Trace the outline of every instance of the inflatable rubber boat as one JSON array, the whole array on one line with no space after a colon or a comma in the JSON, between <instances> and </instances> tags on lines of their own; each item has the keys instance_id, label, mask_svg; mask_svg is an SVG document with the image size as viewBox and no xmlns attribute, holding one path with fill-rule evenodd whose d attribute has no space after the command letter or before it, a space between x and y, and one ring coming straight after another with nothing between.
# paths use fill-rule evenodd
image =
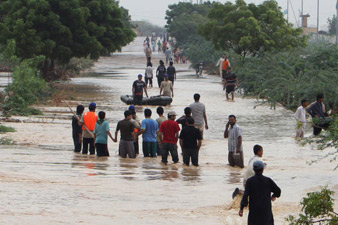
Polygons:
<instances>
[{"instance_id":1,"label":"inflatable rubber boat","mask_svg":"<svg viewBox=\"0 0 338 225\"><path fill-rule=\"evenodd\" d=\"M142 101L142 105L157 105L164 106L168 105L172 102L172 98L168 96L163 96L157 95L159 96L152 96L148 98L149 97L143 97ZM129 95L121 95L120 100L121 98L121 101L129 105L134 104L133 101L133 96Z\"/></svg>"}]
</instances>

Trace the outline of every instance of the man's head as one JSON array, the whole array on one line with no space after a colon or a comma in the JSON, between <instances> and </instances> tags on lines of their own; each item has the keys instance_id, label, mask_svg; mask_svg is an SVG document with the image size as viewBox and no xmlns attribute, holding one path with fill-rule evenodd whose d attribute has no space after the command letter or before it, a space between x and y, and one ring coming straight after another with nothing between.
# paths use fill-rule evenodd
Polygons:
<instances>
[{"instance_id":1,"label":"man's head","mask_svg":"<svg viewBox=\"0 0 338 225\"><path fill-rule=\"evenodd\" d=\"M165 74L164 77L165 80L168 81L168 74Z\"/></svg>"},{"instance_id":2,"label":"man's head","mask_svg":"<svg viewBox=\"0 0 338 225\"><path fill-rule=\"evenodd\" d=\"M324 95L322 94L318 94L317 97L317 102L321 103L322 101L323 103Z\"/></svg>"},{"instance_id":3,"label":"man's head","mask_svg":"<svg viewBox=\"0 0 338 225\"><path fill-rule=\"evenodd\" d=\"M253 164L253 169L255 172L255 174L262 174L264 170L265 166L263 162L258 160L259 161L255 161Z\"/></svg>"},{"instance_id":4,"label":"man's head","mask_svg":"<svg viewBox=\"0 0 338 225\"><path fill-rule=\"evenodd\" d=\"M302 101L301 99L301 104L305 109L309 104L308 100L304 99Z\"/></svg>"},{"instance_id":5,"label":"man's head","mask_svg":"<svg viewBox=\"0 0 338 225\"><path fill-rule=\"evenodd\" d=\"M130 110L126 110L124 113L125 118L129 120L131 120L132 116L132 112Z\"/></svg>"},{"instance_id":6,"label":"man's head","mask_svg":"<svg viewBox=\"0 0 338 225\"><path fill-rule=\"evenodd\" d=\"M186 120L186 125L191 126L195 125L194 124L194 119L192 117L188 117Z\"/></svg>"},{"instance_id":7,"label":"man's head","mask_svg":"<svg viewBox=\"0 0 338 225\"><path fill-rule=\"evenodd\" d=\"M138 80L141 81L142 79L142 74L138 74Z\"/></svg>"},{"instance_id":8,"label":"man's head","mask_svg":"<svg viewBox=\"0 0 338 225\"><path fill-rule=\"evenodd\" d=\"M98 116L100 120L104 120L105 119L105 115L106 115L104 111L100 111L98 114Z\"/></svg>"},{"instance_id":9,"label":"man's head","mask_svg":"<svg viewBox=\"0 0 338 225\"><path fill-rule=\"evenodd\" d=\"M84 110L84 106L82 105L78 105L76 110L78 114L82 114Z\"/></svg>"},{"instance_id":10,"label":"man's head","mask_svg":"<svg viewBox=\"0 0 338 225\"><path fill-rule=\"evenodd\" d=\"M146 118L150 118L152 114L152 113L151 109L148 109L148 108L144 110L144 114Z\"/></svg>"},{"instance_id":11,"label":"man's head","mask_svg":"<svg viewBox=\"0 0 338 225\"><path fill-rule=\"evenodd\" d=\"M156 108L158 109L156 110L158 115L162 116L164 112L164 111L163 107L160 106Z\"/></svg>"},{"instance_id":12,"label":"man's head","mask_svg":"<svg viewBox=\"0 0 338 225\"><path fill-rule=\"evenodd\" d=\"M191 115L191 108L190 107L186 107L184 110L184 114L188 117L192 116Z\"/></svg>"},{"instance_id":13,"label":"man's head","mask_svg":"<svg viewBox=\"0 0 338 225\"><path fill-rule=\"evenodd\" d=\"M200 100L200 96L197 92L196 94L195 92L194 97L195 102L198 102Z\"/></svg>"},{"instance_id":14,"label":"man's head","mask_svg":"<svg viewBox=\"0 0 338 225\"><path fill-rule=\"evenodd\" d=\"M93 102L89 104L89 111L95 111L96 107L96 103Z\"/></svg>"},{"instance_id":15,"label":"man's head","mask_svg":"<svg viewBox=\"0 0 338 225\"><path fill-rule=\"evenodd\" d=\"M169 64L171 65L169 66L173 66L173 62L171 60Z\"/></svg>"},{"instance_id":16,"label":"man's head","mask_svg":"<svg viewBox=\"0 0 338 225\"><path fill-rule=\"evenodd\" d=\"M168 119L171 120L175 120L176 116L176 115L175 111L169 111L168 114Z\"/></svg>"},{"instance_id":17,"label":"man's head","mask_svg":"<svg viewBox=\"0 0 338 225\"><path fill-rule=\"evenodd\" d=\"M229 115L228 120L229 118L229 123L231 126L235 125L236 121L236 116L234 115Z\"/></svg>"},{"instance_id":18,"label":"man's head","mask_svg":"<svg viewBox=\"0 0 338 225\"><path fill-rule=\"evenodd\" d=\"M164 64L163 60L160 60L159 62L162 66Z\"/></svg>"},{"instance_id":19,"label":"man's head","mask_svg":"<svg viewBox=\"0 0 338 225\"><path fill-rule=\"evenodd\" d=\"M224 60L227 60L227 56L225 54L224 56Z\"/></svg>"},{"instance_id":20,"label":"man's head","mask_svg":"<svg viewBox=\"0 0 338 225\"><path fill-rule=\"evenodd\" d=\"M263 153L263 147L261 146L256 144L255 146L254 144L253 150L254 154L260 157L262 157Z\"/></svg>"}]
</instances>

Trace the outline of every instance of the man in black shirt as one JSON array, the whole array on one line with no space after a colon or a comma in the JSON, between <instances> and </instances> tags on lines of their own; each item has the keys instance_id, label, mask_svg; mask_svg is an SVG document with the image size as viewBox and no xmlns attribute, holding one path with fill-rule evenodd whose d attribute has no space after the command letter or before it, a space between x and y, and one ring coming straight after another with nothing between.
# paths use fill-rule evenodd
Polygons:
<instances>
[{"instance_id":1,"label":"man in black shirt","mask_svg":"<svg viewBox=\"0 0 338 225\"><path fill-rule=\"evenodd\" d=\"M273 201L280 196L281 190L275 183L271 178L266 177L262 175L265 166L262 161L254 161L253 167L256 175L249 178L246 183L245 190L241 203L240 207L239 216L243 217L243 210L249 203L248 225L273 225L274 221L271 206L271 201ZM271 197L271 192L273 194Z\"/></svg>"},{"instance_id":2,"label":"man in black shirt","mask_svg":"<svg viewBox=\"0 0 338 225\"><path fill-rule=\"evenodd\" d=\"M173 67L173 62L171 61L168 68L167 67L167 72L169 80L171 81L174 86L174 80L176 80L176 70L174 66Z\"/></svg>"},{"instance_id":3,"label":"man in black shirt","mask_svg":"<svg viewBox=\"0 0 338 225\"><path fill-rule=\"evenodd\" d=\"M179 137L180 139L180 145L182 149L183 155L183 161L185 165L189 166L190 162L190 157L192 162L193 166L198 166L198 153L202 143L202 138L201 133L198 129L194 127L194 118L190 117L186 119L187 126L183 128L181 132Z\"/></svg>"},{"instance_id":4,"label":"man in black shirt","mask_svg":"<svg viewBox=\"0 0 338 225\"><path fill-rule=\"evenodd\" d=\"M313 122L313 134L318 136L323 128L326 129L329 127L329 120L327 120L328 115L326 111L324 101L323 103L324 95L322 94L318 94L317 97L317 101L313 103L308 107L307 112L312 116Z\"/></svg>"},{"instance_id":5,"label":"man in black shirt","mask_svg":"<svg viewBox=\"0 0 338 225\"><path fill-rule=\"evenodd\" d=\"M78 105L76 111L76 117L75 114L72 118L72 130L74 146L74 152L79 152L81 151L82 139L82 126L80 126L78 122L82 116L82 114L84 110L84 106L82 105Z\"/></svg>"},{"instance_id":6,"label":"man in black shirt","mask_svg":"<svg viewBox=\"0 0 338 225\"><path fill-rule=\"evenodd\" d=\"M180 124L181 124L182 128L182 129L187 126L187 122L186 119L190 117L191 117L191 109L190 107L186 107L184 110L184 114L186 114L180 117L180 118L175 121Z\"/></svg>"},{"instance_id":7,"label":"man in black shirt","mask_svg":"<svg viewBox=\"0 0 338 225\"><path fill-rule=\"evenodd\" d=\"M145 93L148 98L148 95L146 85L144 81L142 81L142 76L140 73L138 76L138 80L134 81L132 88L132 91L134 99L134 104L137 105L142 105L143 91L143 89Z\"/></svg>"},{"instance_id":8,"label":"man in black shirt","mask_svg":"<svg viewBox=\"0 0 338 225\"><path fill-rule=\"evenodd\" d=\"M159 62L160 64L157 69L156 71L156 75L158 83L158 86L159 88L162 82L163 80L164 82L164 76L166 73L166 69L164 65L164 63L161 59Z\"/></svg>"}]
</instances>

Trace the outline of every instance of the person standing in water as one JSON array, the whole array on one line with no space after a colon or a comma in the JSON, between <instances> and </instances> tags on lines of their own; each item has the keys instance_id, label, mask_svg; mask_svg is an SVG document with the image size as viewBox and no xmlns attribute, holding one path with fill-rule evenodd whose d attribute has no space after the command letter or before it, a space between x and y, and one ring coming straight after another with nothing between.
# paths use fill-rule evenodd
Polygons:
<instances>
[{"instance_id":1,"label":"person standing in water","mask_svg":"<svg viewBox=\"0 0 338 225\"><path fill-rule=\"evenodd\" d=\"M234 95L235 87L238 86L238 80L237 76L233 73L231 71L231 67L228 67L228 73L227 73L225 78L226 86L226 96L227 100L230 100L229 95L230 93L231 95L231 99L233 102L234 98Z\"/></svg>"},{"instance_id":2,"label":"person standing in water","mask_svg":"<svg viewBox=\"0 0 338 225\"><path fill-rule=\"evenodd\" d=\"M135 106L131 105L130 105L128 109L129 110L131 111L132 117L131 121L134 125L134 131L135 135L134 142L134 147L136 155L140 154L139 153L139 139L137 133L140 131L141 127L141 122L137 116Z\"/></svg>"},{"instance_id":3,"label":"person standing in water","mask_svg":"<svg viewBox=\"0 0 338 225\"><path fill-rule=\"evenodd\" d=\"M219 67L219 74L222 78L222 67L223 65L222 64L224 60L225 55L223 53L222 56L218 61L216 65L216 67Z\"/></svg>"},{"instance_id":4,"label":"person standing in water","mask_svg":"<svg viewBox=\"0 0 338 225\"><path fill-rule=\"evenodd\" d=\"M144 157L156 157L157 148L157 144L156 133L158 130L158 124L155 120L151 119L152 111L149 109L145 109L144 112L145 118L146 119L142 120L141 129L139 133L137 134L142 134L143 139L143 143L142 144Z\"/></svg>"},{"instance_id":5,"label":"person standing in water","mask_svg":"<svg viewBox=\"0 0 338 225\"><path fill-rule=\"evenodd\" d=\"M158 122L158 127L160 127L161 123L167 120L167 118L162 114L164 114L164 110L163 107L159 106L158 108L157 106L157 113L159 117L156 120L157 124ZM161 142L160 137L159 131L157 131L157 155L162 155L162 152L160 146L161 146L160 143Z\"/></svg>"},{"instance_id":6,"label":"person standing in water","mask_svg":"<svg viewBox=\"0 0 338 225\"><path fill-rule=\"evenodd\" d=\"M263 172L265 167L264 163L261 161L257 161L253 163L255 175L247 180L243 197L240 205L239 216L243 217L243 211L245 207L249 205L249 209L248 222L249 225L274 225L274 220L272 210L271 201L273 201L281 195L281 190L271 178L263 176Z\"/></svg>"},{"instance_id":7,"label":"person standing in water","mask_svg":"<svg viewBox=\"0 0 338 225\"><path fill-rule=\"evenodd\" d=\"M149 87L153 87L153 71L152 64L153 63L149 62L147 63L147 67L145 71L145 82L147 87L148 87L148 83L149 83Z\"/></svg>"},{"instance_id":8,"label":"person standing in water","mask_svg":"<svg viewBox=\"0 0 338 225\"><path fill-rule=\"evenodd\" d=\"M156 75L158 83L158 84L159 89L163 80L164 82L164 76L166 73L166 69L164 65L164 63L161 59L159 62L160 64L157 69L156 71Z\"/></svg>"},{"instance_id":9,"label":"person standing in water","mask_svg":"<svg viewBox=\"0 0 338 225\"><path fill-rule=\"evenodd\" d=\"M173 63L172 60L169 64L168 69L167 67L167 72L169 80L171 81L173 86L174 86L174 80L176 80L176 70L174 66L173 67Z\"/></svg>"},{"instance_id":10,"label":"person standing in water","mask_svg":"<svg viewBox=\"0 0 338 225\"><path fill-rule=\"evenodd\" d=\"M236 116L230 114L228 123L226 124L226 128L224 132L224 138L228 138L228 161L231 167L237 166L241 168L244 168L244 159L243 155L242 138L242 133L241 129L236 123Z\"/></svg>"},{"instance_id":11,"label":"person standing in water","mask_svg":"<svg viewBox=\"0 0 338 225\"><path fill-rule=\"evenodd\" d=\"M89 112L85 113L82 117L79 123L80 126L82 126L83 148L82 150L82 154L88 154L88 144L89 146L89 151L90 155L95 155L95 147L94 142L93 133L89 133L94 131L95 125L97 121L97 115L95 114L96 104L93 102L89 104ZM88 130L84 128L86 127L83 126L84 124L88 129Z\"/></svg>"},{"instance_id":12,"label":"person standing in water","mask_svg":"<svg viewBox=\"0 0 338 225\"><path fill-rule=\"evenodd\" d=\"M204 126L207 131L208 129L208 124L205 106L204 104L200 102L200 96L197 92L195 95L194 93L194 103L190 104L189 108L191 109L192 115L193 118L195 122L194 126L200 130L202 138L203 138L204 128Z\"/></svg>"},{"instance_id":13,"label":"person standing in water","mask_svg":"<svg viewBox=\"0 0 338 225\"><path fill-rule=\"evenodd\" d=\"M84 106L82 105L78 105L76 111L76 115L77 116L73 115L72 120L72 130L74 146L74 152L81 152L82 136L82 126L79 125L79 120L82 116L84 110Z\"/></svg>"},{"instance_id":14,"label":"person standing in water","mask_svg":"<svg viewBox=\"0 0 338 225\"><path fill-rule=\"evenodd\" d=\"M160 95L172 97L174 97L173 87L172 82L168 79L168 75L166 73L164 76L165 80L163 81L162 82L160 88ZM163 95L162 93L163 91Z\"/></svg>"},{"instance_id":15,"label":"person standing in water","mask_svg":"<svg viewBox=\"0 0 338 225\"><path fill-rule=\"evenodd\" d=\"M139 74L138 76L138 80L134 81L133 85L132 86L132 91L134 99L134 101L133 99L135 105L142 105L143 94L143 90L148 98L147 87L146 89L146 84L143 80L142 82L142 74Z\"/></svg>"},{"instance_id":16,"label":"person standing in water","mask_svg":"<svg viewBox=\"0 0 338 225\"><path fill-rule=\"evenodd\" d=\"M308 100L304 99L301 102L301 106L298 107L294 115L295 118L297 122L297 125L296 138L300 138L300 139L304 137L304 133L306 124L306 107L309 105Z\"/></svg>"},{"instance_id":17,"label":"person standing in water","mask_svg":"<svg viewBox=\"0 0 338 225\"><path fill-rule=\"evenodd\" d=\"M326 119L328 116L325 105L323 101L324 99L324 95L322 94L318 94L317 97L317 101L311 104L308 108L307 112L311 115L313 120L314 120L313 125L313 135L319 135L322 129L324 128L324 129L328 128L329 124L329 123Z\"/></svg>"},{"instance_id":18,"label":"person standing in water","mask_svg":"<svg viewBox=\"0 0 338 225\"><path fill-rule=\"evenodd\" d=\"M110 131L109 127L109 123L106 119L105 121L105 115L106 115L104 111L100 111L98 114L99 120L96 121L94 132L95 145L97 154L98 157L105 156L109 156L108 145L107 146L108 139L108 135L114 142L114 139L111 134Z\"/></svg>"}]
</instances>

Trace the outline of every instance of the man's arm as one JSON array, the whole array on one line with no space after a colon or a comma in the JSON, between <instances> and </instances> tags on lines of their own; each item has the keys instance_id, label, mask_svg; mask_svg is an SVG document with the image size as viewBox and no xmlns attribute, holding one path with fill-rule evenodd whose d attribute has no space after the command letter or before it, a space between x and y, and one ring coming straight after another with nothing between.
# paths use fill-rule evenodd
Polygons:
<instances>
[{"instance_id":1,"label":"man's arm","mask_svg":"<svg viewBox=\"0 0 338 225\"><path fill-rule=\"evenodd\" d=\"M202 144L202 140L198 140L197 146L198 150L199 150Z\"/></svg>"},{"instance_id":2,"label":"man's arm","mask_svg":"<svg viewBox=\"0 0 338 225\"><path fill-rule=\"evenodd\" d=\"M112 140L115 142L117 142L118 130L116 130L115 133L115 138Z\"/></svg>"},{"instance_id":3,"label":"man's arm","mask_svg":"<svg viewBox=\"0 0 338 225\"><path fill-rule=\"evenodd\" d=\"M183 147L183 139L182 138L178 139L181 140L179 142L182 149Z\"/></svg>"},{"instance_id":4,"label":"man's arm","mask_svg":"<svg viewBox=\"0 0 338 225\"><path fill-rule=\"evenodd\" d=\"M163 132L159 132L160 145L162 143L163 137Z\"/></svg>"},{"instance_id":5,"label":"man's arm","mask_svg":"<svg viewBox=\"0 0 338 225\"><path fill-rule=\"evenodd\" d=\"M207 131L208 129L208 123L207 119L206 112L204 112L203 115L205 123L205 127Z\"/></svg>"},{"instance_id":6,"label":"man's arm","mask_svg":"<svg viewBox=\"0 0 338 225\"><path fill-rule=\"evenodd\" d=\"M248 203L249 191L249 187L248 183L246 183L244 195L243 195L240 205L239 216L242 217L243 215L243 210L247 205L248 207L249 201Z\"/></svg>"},{"instance_id":7,"label":"man's arm","mask_svg":"<svg viewBox=\"0 0 338 225\"><path fill-rule=\"evenodd\" d=\"M271 181L271 188L273 195L272 194L271 199L273 202L276 198L280 197L281 193L281 190L275 183L272 179L270 179Z\"/></svg>"},{"instance_id":8,"label":"man's arm","mask_svg":"<svg viewBox=\"0 0 338 225\"><path fill-rule=\"evenodd\" d=\"M226 128L224 132L224 138L228 138L228 133L229 125L229 121L226 125Z\"/></svg>"},{"instance_id":9,"label":"man's arm","mask_svg":"<svg viewBox=\"0 0 338 225\"><path fill-rule=\"evenodd\" d=\"M162 95L162 91L163 89L162 84L161 82L160 89L160 95Z\"/></svg>"},{"instance_id":10,"label":"man's arm","mask_svg":"<svg viewBox=\"0 0 338 225\"><path fill-rule=\"evenodd\" d=\"M237 142L237 148L236 152L239 153L240 153L242 142L242 136L239 136Z\"/></svg>"},{"instance_id":11,"label":"man's arm","mask_svg":"<svg viewBox=\"0 0 338 225\"><path fill-rule=\"evenodd\" d=\"M172 84L171 82L171 87L170 88L172 93L172 97L174 97L174 93Z\"/></svg>"},{"instance_id":12,"label":"man's arm","mask_svg":"<svg viewBox=\"0 0 338 225\"><path fill-rule=\"evenodd\" d=\"M175 134L175 138L177 142L178 141L179 133L180 132L176 132Z\"/></svg>"},{"instance_id":13,"label":"man's arm","mask_svg":"<svg viewBox=\"0 0 338 225\"><path fill-rule=\"evenodd\" d=\"M145 85L144 87L144 90L147 97L148 97L147 89Z\"/></svg>"}]
</instances>

